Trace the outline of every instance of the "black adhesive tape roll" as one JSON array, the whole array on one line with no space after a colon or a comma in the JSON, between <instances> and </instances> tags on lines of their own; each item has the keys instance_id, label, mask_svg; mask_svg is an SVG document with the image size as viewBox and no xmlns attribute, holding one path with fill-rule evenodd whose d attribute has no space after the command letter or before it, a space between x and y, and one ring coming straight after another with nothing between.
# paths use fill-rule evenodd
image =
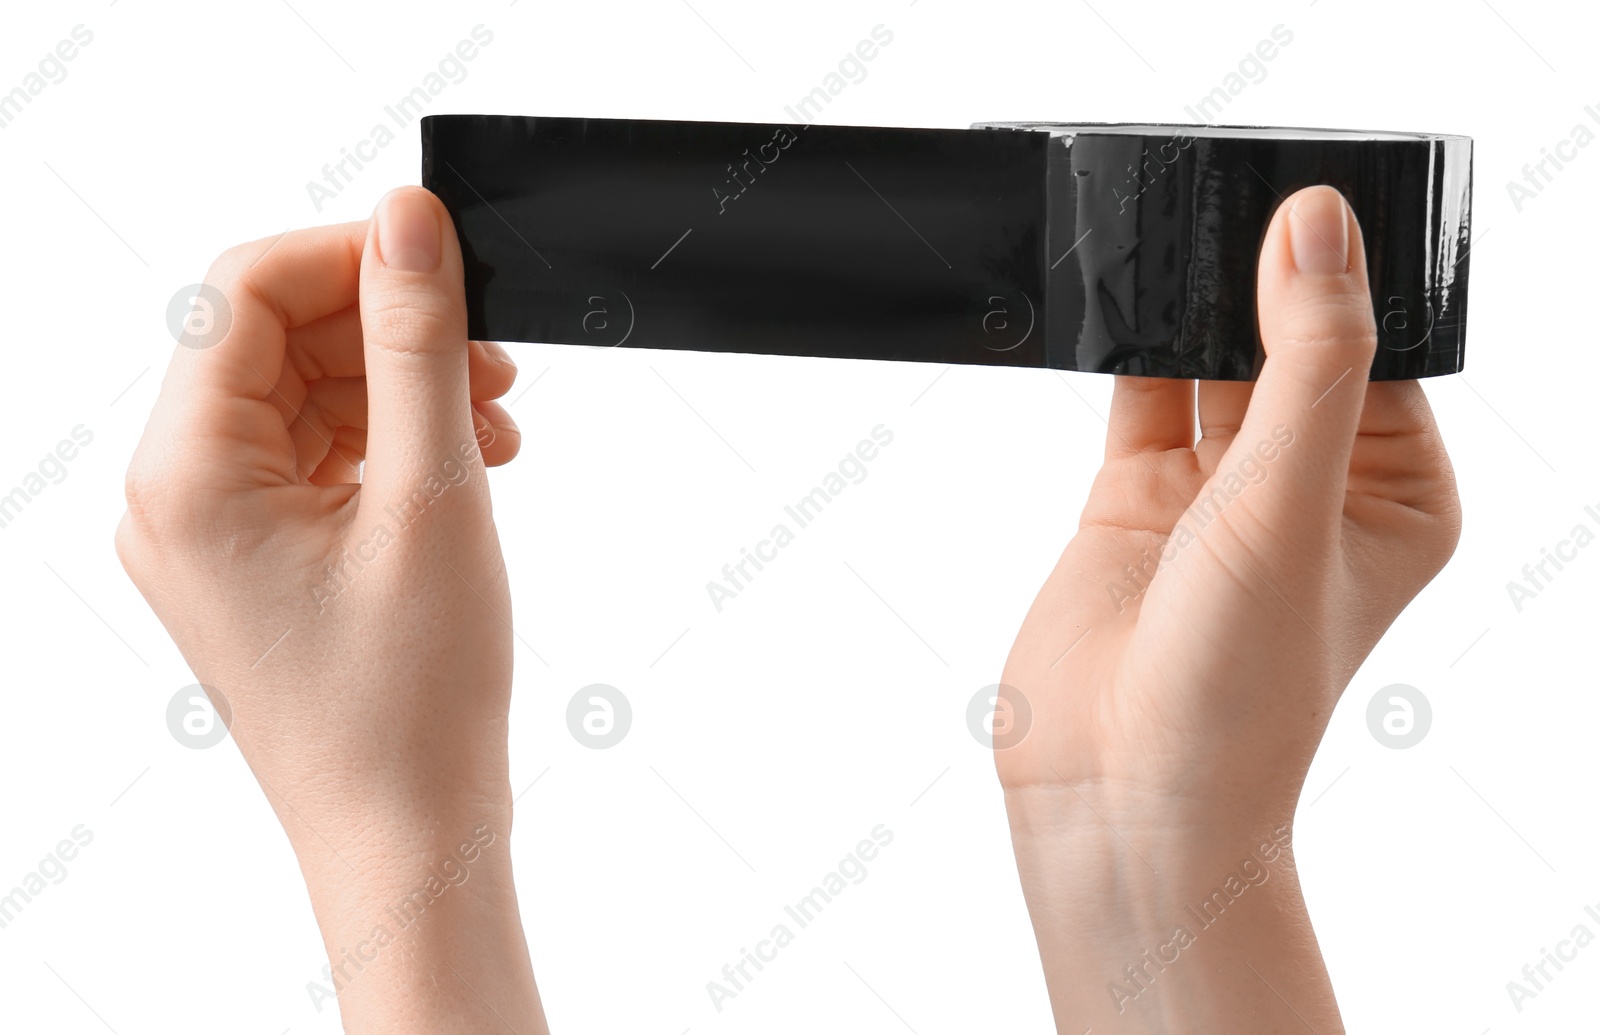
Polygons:
<instances>
[{"instance_id":1,"label":"black adhesive tape roll","mask_svg":"<svg viewBox=\"0 0 1600 1035\"><path fill-rule=\"evenodd\" d=\"M423 184L444 200L465 253L469 334L475 339L1034 367L1165 377L1250 381L1263 362L1255 311L1255 267L1262 236L1278 204L1296 189L1324 182L1342 191L1362 225L1379 342L1369 377L1385 381L1459 372L1463 365L1470 224L1471 140L1453 135L1174 125L993 123L957 130L444 114L422 120Z\"/></svg>"}]
</instances>

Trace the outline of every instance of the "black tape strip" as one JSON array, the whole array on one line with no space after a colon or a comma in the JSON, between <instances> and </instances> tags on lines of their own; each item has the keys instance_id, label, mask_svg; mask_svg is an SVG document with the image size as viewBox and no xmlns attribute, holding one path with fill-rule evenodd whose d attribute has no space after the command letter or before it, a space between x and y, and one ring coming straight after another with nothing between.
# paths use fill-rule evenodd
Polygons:
<instances>
[{"instance_id":1,"label":"black tape strip","mask_svg":"<svg viewBox=\"0 0 1600 1035\"><path fill-rule=\"evenodd\" d=\"M1471 181L1471 140L1459 136L1260 128L999 123L958 130L462 115L445 115L422 122L423 182L451 211L466 257L469 334L475 339L1037 367L1170 377L1250 380L1264 359L1256 328L1254 269L1262 235L1280 199L1304 186L1327 182L1343 192L1363 225L1379 340L1370 378L1388 380L1458 372L1463 363Z\"/></svg>"}]
</instances>

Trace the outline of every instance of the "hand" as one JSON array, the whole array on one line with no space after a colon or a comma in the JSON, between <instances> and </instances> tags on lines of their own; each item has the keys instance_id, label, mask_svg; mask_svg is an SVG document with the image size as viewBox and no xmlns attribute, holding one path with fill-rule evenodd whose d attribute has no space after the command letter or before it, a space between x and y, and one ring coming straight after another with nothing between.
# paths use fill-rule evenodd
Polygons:
<instances>
[{"instance_id":1,"label":"hand","mask_svg":"<svg viewBox=\"0 0 1600 1035\"><path fill-rule=\"evenodd\" d=\"M512 386L516 370L503 349L467 340L461 252L447 211L421 188L401 188L382 200L372 221L295 232L231 249L215 262L205 282L225 295L231 314L198 349L178 348L127 477L128 508L115 537L123 564L231 725L231 733L288 832L310 889L348 1031L479 1031L509 1016L523 1032L545 1030L511 887L507 729L513 649L508 588L484 468L513 458L521 436L497 399Z\"/></svg>"},{"instance_id":2,"label":"hand","mask_svg":"<svg viewBox=\"0 0 1600 1035\"><path fill-rule=\"evenodd\" d=\"M1449 559L1460 533L1459 505L1451 467L1424 395L1417 382L1367 383L1376 341L1360 227L1336 190L1320 186L1297 192L1279 208L1262 243L1257 302L1267 359L1258 383L1199 383L1197 443L1194 382L1121 377L1115 387L1104 460L1074 537L1027 614L1002 676L1015 716L1031 708L1031 729L1014 747L998 732L996 760L1060 1032L1210 1032L1299 1031L1293 1010L1319 1032L1342 1030L1294 875L1290 837L1294 809L1311 759L1342 689L1394 618Z\"/></svg>"}]
</instances>

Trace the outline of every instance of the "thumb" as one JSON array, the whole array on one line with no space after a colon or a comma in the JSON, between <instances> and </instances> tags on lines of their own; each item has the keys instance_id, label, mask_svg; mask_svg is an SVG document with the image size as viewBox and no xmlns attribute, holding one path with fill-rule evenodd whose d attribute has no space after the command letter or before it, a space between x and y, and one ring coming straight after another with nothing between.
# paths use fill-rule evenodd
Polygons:
<instances>
[{"instance_id":1,"label":"thumb","mask_svg":"<svg viewBox=\"0 0 1600 1035\"><path fill-rule=\"evenodd\" d=\"M421 187L402 187L388 193L377 205L361 262L359 300L368 396L368 436L362 495L376 505L412 496L424 484L465 467L482 471L470 397L467 331L461 252L450 216L435 196Z\"/></svg>"},{"instance_id":2,"label":"thumb","mask_svg":"<svg viewBox=\"0 0 1600 1035\"><path fill-rule=\"evenodd\" d=\"M1267 470L1260 490L1250 492L1249 508L1271 528L1311 523L1325 529L1337 522L1342 511L1348 468L1377 341L1361 229L1341 194L1330 186L1315 186L1294 193L1278 208L1265 236L1259 260L1257 292L1260 333L1267 357L1239 431L1218 470L1231 471L1255 458Z\"/></svg>"}]
</instances>

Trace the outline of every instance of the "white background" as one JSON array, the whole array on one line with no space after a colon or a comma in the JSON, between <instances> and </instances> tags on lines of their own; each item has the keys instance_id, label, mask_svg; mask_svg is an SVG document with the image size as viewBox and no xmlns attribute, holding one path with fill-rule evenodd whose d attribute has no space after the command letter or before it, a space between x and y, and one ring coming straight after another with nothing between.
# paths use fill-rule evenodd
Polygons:
<instances>
[{"instance_id":1,"label":"white background","mask_svg":"<svg viewBox=\"0 0 1600 1035\"><path fill-rule=\"evenodd\" d=\"M1459 132L1477 140L1468 372L1427 384L1461 481L1466 531L1455 560L1399 620L1351 685L1311 771L1295 830L1309 905L1351 1032L1567 1033L1595 1029L1600 945L1590 947L1519 1014L1505 987L1600 902L1594 651L1600 548L1591 548L1518 613L1505 586L1600 505L1593 458L1595 197L1600 147L1589 147L1519 212L1505 187L1600 105L1593 67L1594 11L1579 5L1367 2L1189 3L816 3L765 8L732 2L391 4L365 11L320 0L147 4L121 1L12 8L0 33L0 89L9 90L80 23L94 40L0 135L6 349L0 491L9 491L77 424L94 440L0 537L5 623L0 892L20 880L78 823L94 840L0 935L0 1029L19 1032L337 1032L336 1013L310 1005L325 960L291 851L232 744L195 752L168 734L164 707L193 678L113 556L123 474L173 347L164 309L226 246L300 226L365 217L387 187L418 180L419 150L413 126L319 213L305 190L480 23L494 38L429 110L777 122L879 23L894 39L825 113L831 123L955 127L989 119L1178 121L1280 23L1294 38L1226 111L1224 122ZM512 411L526 433L523 456L491 475L521 633L513 723L516 879L547 1011L556 1032L1046 1032L1050 1015L989 756L964 727L968 698L995 679L1024 610L1073 528L1099 452L1111 378L1039 371L522 346ZM704 587L880 422L896 437L849 490L719 615ZM704 987L879 823L896 835L871 868L719 1015ZM563 721L573 691L596 681L621 687L634 707L633 732L610 751L579 747ZM1415 685L1431 699L1435 726L1418 747L1391 751L1367 732L1367 700L1394 681Z\"/></svg>"}]
</instances>

